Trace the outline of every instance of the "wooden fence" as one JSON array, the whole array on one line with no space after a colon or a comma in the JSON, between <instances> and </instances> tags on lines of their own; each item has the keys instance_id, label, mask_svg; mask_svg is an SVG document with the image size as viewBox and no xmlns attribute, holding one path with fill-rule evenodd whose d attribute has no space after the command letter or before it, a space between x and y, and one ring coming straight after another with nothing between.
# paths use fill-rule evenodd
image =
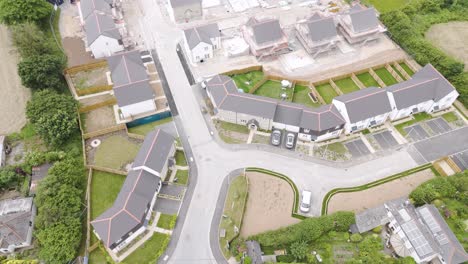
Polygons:
<instances>
[{"instance_id":1,"label":"wooden fence","mask_svg":"<svg viewBox=\"0 0 468 264\"><path fill-rule=\"evenodd\" d=\"M77 89L74 85L76 93L78 96L82 96L92 94L101 92L108 91L112 90L113 86L111 85L101 85L99 86L95 86L81 89Z\"/></svg>"},{"instance_id":2,"label":"wooden fence","mask_svg":"<svg viewBox=\"0 0 468 264\"><path fill-rule=\"evenodd\" d=\"M370 68L369 71L369 72L374 79L376 80L380 87L384 88L385 86L386 88L386 84L383 81L376 73L373 69L374 68Z\"/></svg>"},{"instance_id":3,"label":"wooden fence","mask_svg":"<svg viewBox=\"0 0 468 264\"><path fill-rule=\"evenodd\" d=\"M99 136L117 131L126 129L126 125L124 124L121 124L117 125L103 129L96 131L88 133L83 134L83 138L86 139L87 139Z\"/></svg>"},{"instance_id":4,"label":"wooden fence","mask_svg":"<svg viewBox=\"0 0 468 264\"><path fill-rule=\"evenodd\" d=\"M403 82L404 81L402 77L389 65L391 64L386 64L385 68L389 71L392 76L399 82Z\"/></svg>"},{"instance_id":5,"label":"wooden fence","mask_svg":"<svg viewBox=\"0 0 468 264\"><path fill-rule=\"evenodd\" d=\"M68 68L64 70L64 74L75 74L79 72L107 66L107 61L105 60L101 60L93 63L80 65Z\"/></svg>"},{"instance_id":6,"label":"wooden fence","mask_svg":"<svg viewBox=\"0 0 468 264\"><path fill-rule=\"evenodd\" d=\"M127 132L127 135L128 137L140 140L144 140L145 138L145 136L138 134Z\"/></svg>"},{"instance_id":7,"label":"wooden fence","mask_svg":"<svg viewBox=\"0 0 468 264\"><path fill-rule=\"evenodd\" d=\"M94 104L86 106L80 107L79 109L79 113L84 113L92 111L102 107L116 104L117 102L116 98L111 98L104 101Z\"/></svg>"},{"instance_id":8,"label":"wooden fence","mask_svg":"<svg viewBox=\"0 0 468 264\"><path fill-rule=\"evenodd\" d=\"M126 176L127 174L127 172L125 171L114 169L103 167L98 166L94 165L87 165L87 167L93 170L95 170L105 172L121 175Z\"/></svg>"},{"instance_id":9,"label":"wooden fence","mask_svg":"<svg viewBox=\"0 0 468 264\"><path fill-rule=\"evenodd\" d=\"M261 65L254 65L256 66L252 66L245 68L241 69L237 69L222 73L220 74L225 75L230 75L243 74L252 71L263 71L263 66Z\"/></svg>"}]
</instances>

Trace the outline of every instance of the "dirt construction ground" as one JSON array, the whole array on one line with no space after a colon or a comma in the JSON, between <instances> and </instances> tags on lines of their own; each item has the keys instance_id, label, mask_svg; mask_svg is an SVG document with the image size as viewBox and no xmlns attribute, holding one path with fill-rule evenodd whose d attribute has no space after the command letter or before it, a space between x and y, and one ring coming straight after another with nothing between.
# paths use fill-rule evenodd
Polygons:
<instances>
[{"instance_id":1,"label":"dirt construction ground","mask_svg":"<svg viewBox=\"0 0 468 264\"><path fill-rule=\"evenodd\" d=\"M263 232L276 229L300 222L301 220L291 217L294 197L293 191L287 182L279 178L265 174L254 172L248 172L247 175L249 182L249 188L248 199L240 233L241 237L246 237Z\"/></svg>"},{"instance_id":2,"label":"dirt construction ground","mask_svg":"<svg viewBox=\"0 0 468 264\"><path fill-rule=\"evenodd\" d=\"M375 207L389 200L395 199L406 196L419 185L435 176L431 170L428 169L390 182L367 190L357 192L345 193L339 193L333 196L329 202L328 209L328 213L332 213L338 211L347 211L360 212L366 209Z\"/></svg>"},{"instance_id":3,"label":"dirt construction ground","mask_svg":"<svg viewBox=\"0 0 468 264\"><path fill-rule=\"evenodd\" d=\"M436 46L448 54L465 63L465 71L468 71L468 50L466 46L468 42L468 22L452 22L448 23L438 24L431 27L426 33L426 38Z\"/></svg>"},{"instance_id":4,"label":"dirt construction ground","mask_svg":"<svg viewBox=\"0 0 468 264\"><path fill-rule=\"evenodd\" d=\"M17 73L18 56L13 47L8 29L4 26L0 25L0 59L2 63L0 63L0 95L0 134L8 134L19 130L26 124L25 110L25 106L31 95L30 91L21 85L21 81Z\"/></svg>"}]
</instances>

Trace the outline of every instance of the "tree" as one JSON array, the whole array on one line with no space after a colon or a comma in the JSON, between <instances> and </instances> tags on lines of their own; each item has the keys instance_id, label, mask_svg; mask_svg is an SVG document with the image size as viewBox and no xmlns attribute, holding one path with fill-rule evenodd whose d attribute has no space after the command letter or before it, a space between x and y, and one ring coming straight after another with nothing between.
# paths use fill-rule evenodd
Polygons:
<instances>
[{"instance_id":1,"label":"tree","mask_svg":"<svg viewBox=\"0 0 468 264\"><path fill-rule=\"evenodd\" d=\"M0 169L0 188L3 189L8 188L12 183L16 183L17 182L19 177L13 169L14 168L8 167Z\"/></svg>"},{"instance_id":2,"label":"tree","mask_svg":"<svg viewBox=\"0 0 468 264\"><path fill-rule=\"evenodd\" d=\"M29 57L24 58L18 65L18 72L21 79L23 85L32 89L46 89L46 88L59 90L63 88L63 78L62 73L64 66L64 62L62 58L57 56L45 54L36 54Z\"/></svg>"},{"instance_id":3,"label":"tree","mask_svg":"<svg viewBox=\"0 0 468 264\"><path fill-rule=\"evenodd\" d=\"M62 110L58 109L57 112L51 114L46 116L42 116L35 125L35 128L40 136L48 143L55 146L60 146L75 132L78 125L77 118L73 115L68 114Z\"/></svg>"},{"instance_id":4,"label":"tree","mask_svg":"<svg viewBox=\"0 0 468 264\"><path fill-rule=\"evenodd\" d=\"M17 48L22 57L29 57L35 55L46 54L51 52L51 48L48 40L45 34L39 28L36 24L29 22L25 22L27 23L16 25L11 27L12 31L12 38L14 44Z\"/></svg>"},{"instance_id":5,"label":"tree","mask_svg":"<svg viewBox=\"0 0 468 264\"><path fill-rule=\"evenodd\" d=\"M291 244L290 251L290 253L293 257L294 255L295 260L302 260L306 258L308 251L308 246L306 242L304 241L299 241Z\"/></svg>"},{"instance_id":6,"label":"tree","mask_svg":"<svg viewBox=\"0 0 468 264\"><path fill-rule=\"evenodd\" d=\"M0 0L0 22L9 25L20 24L26 22L37 22L41 20L50 15L52 11L52 7L47 1L41 0L29 0L25 1L9 0Z\"/></svg>"},{"instance_id":7,"label":"tree","mask_svg":"<svg viewBox=\"0 0 468 264\"><path fill-rule=\"evenodd\" d=\"M61 264L66 263L74 258L81 239L81 223L79 218L70 218L58 223L50 226L38 231L36 236L40 245L39 258L47 263L52 264Z\"/></svg>"}]
</instances>

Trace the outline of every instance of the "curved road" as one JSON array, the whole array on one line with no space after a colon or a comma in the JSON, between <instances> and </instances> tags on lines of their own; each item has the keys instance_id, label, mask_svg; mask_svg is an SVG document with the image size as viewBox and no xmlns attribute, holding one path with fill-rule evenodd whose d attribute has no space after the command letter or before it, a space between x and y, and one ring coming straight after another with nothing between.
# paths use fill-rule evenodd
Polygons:
<instances>
[{"instance_id":1,"label":"curved road","mask_svg":"<svg viewBox=\"0 0 468 264\"><path fill-rule=\"evenodd\" d=\"M307 188L314 194L312 207L314 215L319 215L323 196L330 190L337 187L355 186L379 179L389 175L409 169L417 165L405 149L374 160L345 168L341 168L331 163L307 161L279 154L248 148L235 149L227 148L217 143L212 137L201 112L199 104L185 75L184 70L174 47L182 40L182 32L165 21L161 15L159 8L153 0L139 0L143 10L152 10L141 18L141 26L145 33L147 48L156 49L162 66L167 84L170 88L179 115L175 119L184 142L189 145L191 150L187 156L196 163L196 178L193 178L186 196L177 227L165 256L159 261L163 263L220 263L226 261L214 256L210 244L210 229L223 181L231 173L239 168L252 167L261 167L287 175L295 182L299 189Z\"/></svg>"}]
</instances>

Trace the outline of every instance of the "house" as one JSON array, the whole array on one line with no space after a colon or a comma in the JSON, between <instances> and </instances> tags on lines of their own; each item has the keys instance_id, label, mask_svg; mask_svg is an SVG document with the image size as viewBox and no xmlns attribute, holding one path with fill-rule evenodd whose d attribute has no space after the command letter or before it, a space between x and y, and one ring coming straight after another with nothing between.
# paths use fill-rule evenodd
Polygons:
<instances>
[{"instance_id":1,"label":"house","mask_svg":"<svg viewBox=\"0 0 468 264\"><path fill-rule=\"evenodd\" d=\"M303 105L265 97L240 92L232 79L223 75L217 75L207 82L207 93L214 107L215 114L218 119L226 122L269 130L273 128L285 130L298 133L298 137L305 141L320 141L340 136L346 121L340 114L334 105L327 105L317 108L309 108Z\"/></svg>"},{"instance_id":2,"label":"house","mask_svg":"<svg viewBox=\"0 0 468 264\"><path fill-rule=\"evenodd\" d=\"M289 47L288 40L287 36L281 27L278 19L272 19L268 18L260 20L252 17L248 21L243 28L243 34L244 38L250 47L251 53L259 59L266 57L273 56L277 56L289 52Z\"/></svg>"},{"instance_id":3,"label":"house","mask_svg":"<svg viewBox=\"0 0 468 264\"><path fill-rule=\"evenodd\" d=\"M17 249L23 248L31 246L32 242L33 225L36 214L36 208L33 202L33 197L26 197L28 198L9 199L0 201L0 233L1 237L0 244L0 252L4 254L11 254Z\"/></svg>"},{"instance_id":4,"label":"house","mask_svg":"<svg viewBox=\"0 0 468 264\"><path fill-rule=\"evenodd\" d=\"M94 232L99 239L103 241L105 247L115 253L119 252L132 241L146 230L149 221L160 190L162 185L161 175L165 177L168 167L168 160L175 155L175 139L167 133L161 130L156 130L149 133L146 137L140 149L116 199L112 207L107 210L91 222Z\"/></svg>"},{"instance_id":5,"label":"house","mask_svg":"<svg viewBox=\"0 0 468 264\"><path fill-rule=\"evenodd\" d=\"M379 22L375 8L368 8L359 4L355 4L347 11L345 13L338 16L338 27L340 31L349 43L353 44L361 42L365 42L377 39L380 35L380 33L386 32L386 28Z\"/></svg>"},{"instance_id":6,"label":"house","mask_svg":"<svg viewBox=\"0 0 468 264\"><path fill-rule=\"evenodd\" d=\"M395 120L407 117L412 114L423 112L429 113L445 109L451 106L457 98L459 94L453 86L430 64L428 64L413 75L411 79L391 86L386 89L393 109L390 118Z\"/></svg>"},{"instance_id":7,"label":"house","mask_svg":"<svg viewBox=\"0 0 468 264\"><path fill-rule=\"evenodd\" d=\"M345 118L346 122L344 129L347 134L361 130L384 123L387 119L392 110L386 90L384 89L374 87L370 87L350 93L338 96L333 99L332 103L338 110L341 115Z\"/></svg>"},{"instance_id":8,"label":"house","mask_svg":"<svg viewBox=\"0 0 468 264\"><path fill-rule=\"evenodd\" d=\"M202 62L205 60L213 57L214 50L220 49L221 45L221 37L219 29L217 23L209 24L184 30L184 37L186 49L189 50L190 58L193 63Z\"/></svg>"},{"instance_id":9,"label":"house","mask_svg":"<svg viewBox=\"0 0 468 264\"><path fill-rule=\"evenodd\" d=\"M417 208L413 205L405 198L390 201L375 208L369 209L356 215L356 225L355 229L360 233L366 232L378 226L386 226L389 237L386 242L398 257L412 257L416 263L440 263L453 264L466 263L468 260L468 255L435 206L431 204L427 204Z\"/></svg>"},{"instance_id":10,"label":"house","mask_svg":"<svg viewBox=\"0 0 468 264\"><path fill-rule=\"evenodd\" d=\"M77 2L77 3L81 24L83 24L84 25L86 18L97 11L98 13L112 15L112 7L114 0L81 0Z\"/></svg>"},{"instance_id":11,"label":"house","mask_svg":"<svg viewBox=\"0 0 468 264\"><path fill-rule=\"evenodd\" d=\"M122 119L131 119L139 115L150 113L156 111L155 94L149 83L149 78L139 52L137 51L132 51L130 52L120 53L106 58L110 69L114 95L116 97L120 115Z\"/></svg>"},{"instance_id":12,"label":"house","mask_svg":"<svg viewBox=\"0 0 468 264\"><path fill-rule=\"evenodd\" d=\"M169 0L169 14L172 20L178 23L184 22L188 22L194 19L201 18L203 14L202 0Z\"/></svg>"},{"instance_id":13,"label":"house","mask_svg":"<svg viewBox=\"0 0 468 264\"><path fill-rule=\"evenodd\" d=\"M0 167L2 167L6 165L6 143L5 136L1 135L0 136Z\"/></svg>"},{"instance_id":14,"label":"house","mask_svg":"<svg viewBox=\"0 0 468 264\"><path fill-rule=\"evenodd\" d=\"M43 180L48 174L48 170L54 165L50 163L46 163L39 166L36 166L32 168L31 180L30 184L29 195L33 195L36 193L39 182Z\"/></svg>"},{"instance_id":15,"label":"house","mask_svg":"<svg viewBox=\"0 0 468 264\"><path fill-rule=\"evenodd\" d=\"M338 35L333 17L324 17L319 14L318 12L313 15L303 23L298 23L296 26L297 37L304 47L308 53L314 56L324 52L328 52L334 49L340 40L340 38Z\"/></svg>"}]
</instances>

